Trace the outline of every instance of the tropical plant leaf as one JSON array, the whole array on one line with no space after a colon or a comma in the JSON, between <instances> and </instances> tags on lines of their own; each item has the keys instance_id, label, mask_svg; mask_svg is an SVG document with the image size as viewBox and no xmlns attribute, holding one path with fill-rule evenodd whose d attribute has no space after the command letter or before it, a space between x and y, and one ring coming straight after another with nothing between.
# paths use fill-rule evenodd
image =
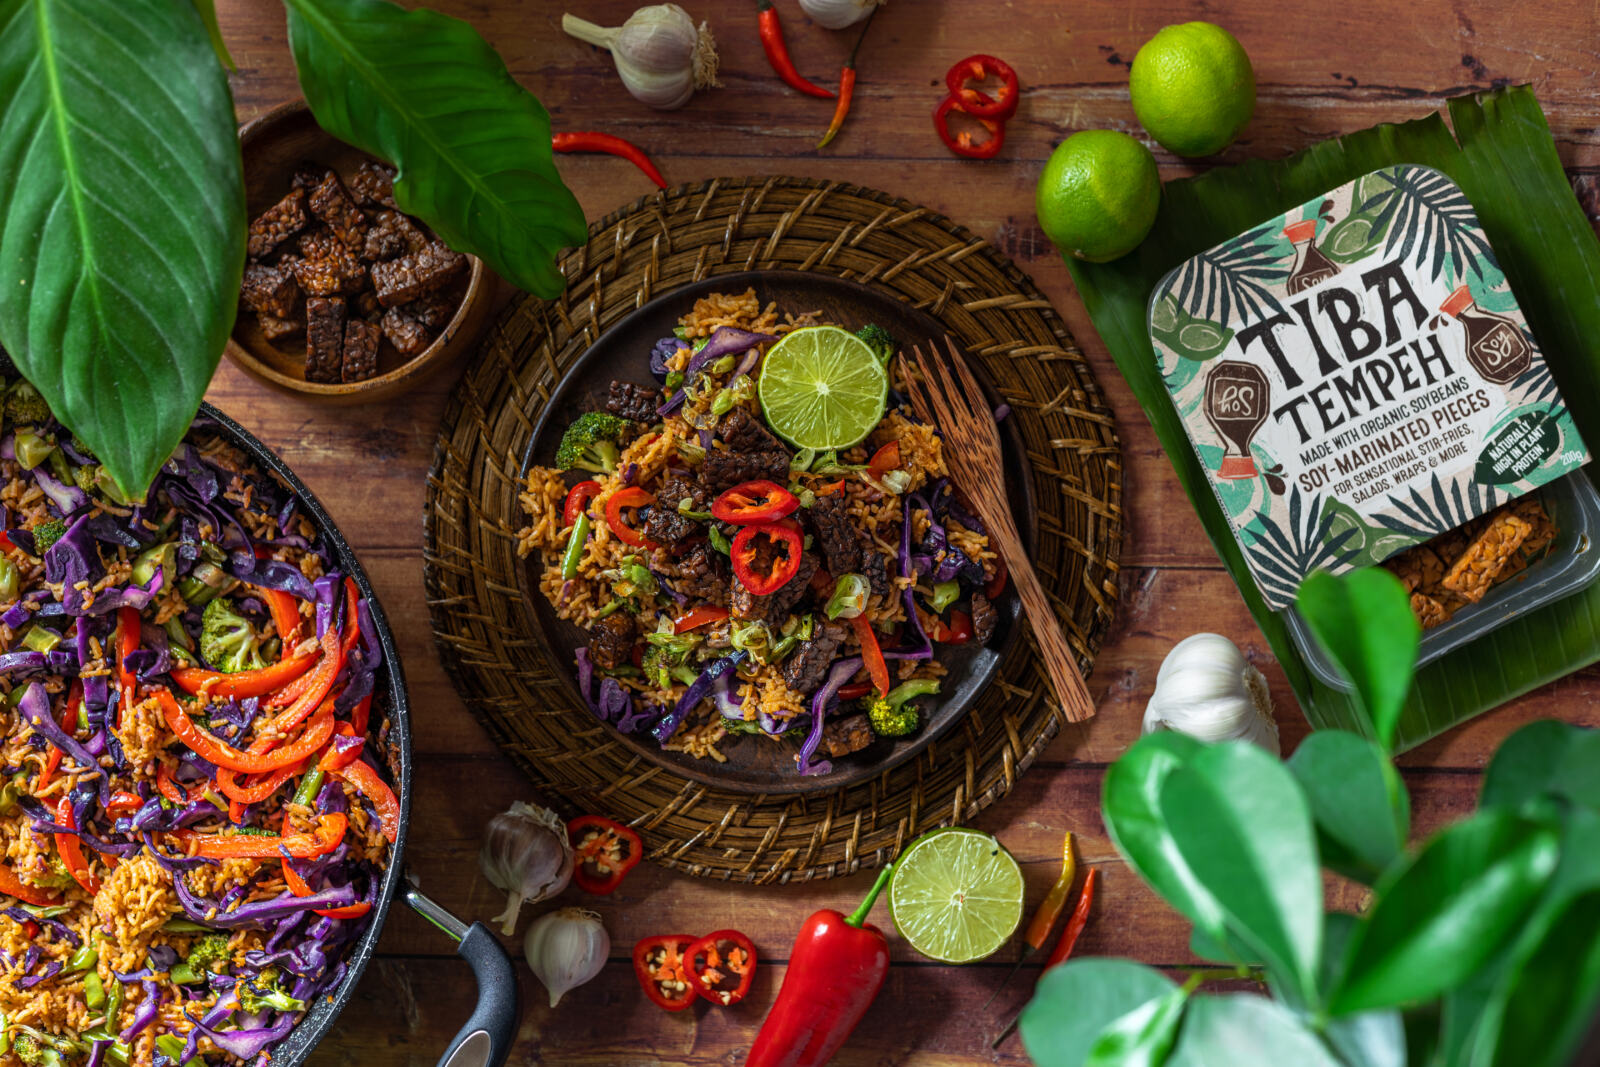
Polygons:
<instances>
[{"instance_id":1,"label":"tropical plant leaf","mask_svg":"<svg viewBox=\"0 0 1600 1067\"><path fill-rule=\"evenodd\" d=\"M1228 933L1262 959L1275 981L1292 991L1298 1003L1319 1006L1317 981L1323 932L1322 886L1310 813L1294 779L1280 761L1248 742L1232 742L1206 747L1165 776L1159 791L1159 812L1186 866L1222 910Z\"/></svg>"},{"instance_id":2,"label":"tropical plant leaf","mask_svg":"<svg viewBox=\"0 0 1600 1067\"><path fill-rule=\"evenodd\" d=\"M1401 712L1411 684L1420 643L1421 628L1410 607L1406 589L1392 573L1380 568L1363 568L1338 577L1321 571L1306 579L1300 589L1295 606L1341 674L1353 684L1361 703L1371 718L1376 737L1386 750L1391 748Z\"/></svg>"},{"instance_id":3,"label":"tropical plant leaf","mask_svg":"<svg viewBox=\"0 0 1600 1067\"><path fill-rule=\"evenodd\" d=\"M1022 1041L1036 1067L1081 1067L1092 1044L1106 1026L1140 1006L1163 997L1176 989L1173 983L1158 971L1130 960L1110 958L1071 960L1044 973L1031 1000L1022 1012L1019 1025Z\"/></svg>"},{"instance_id":4,"label":"tropical plant leaf","mask_svg":"<svg viewBox=\"0 0 1600 1067\"><path fill-rule=\"evenodd\" d=\"M1471 976L1502 948L1502 938L1525 918L1525 909L1537 896L1559 860L1558 836L1551 827L1491 808L1450 827L1433 837L1413 862L1395 872L1377 888L1374 907L1351 939L1342 983L1331 1001L1332 1014L1343 1015L1399 1006L1436 997Z\"/></svg>"},{"instance_id":5,"label":"tropical plant leaf","mask_svg":"<svg viewBox=\"0 0 1600 1067\"><path fill-rule=\"evenodd\" d=\"M1402 1016L1396 1010L1368 1012L1333 1020L1327 1024L1324 1033L1327 1042L1345 1063L1365 1067L1406 1067L1408 1058L1406 1036Z\"/></svg>"},{"instance_id":6,"label":"tropical plant leaf","mask_svg":"<svg viewBox=\"0 0 1600 1067\"><path fill-rule=\"evenodd\" d=\"M1158 998L1146 1002L1108 1025L1095 1039L1084 1062L1084 1067L1161 1067L1176 1039L1178 1026L1191 991L1191 986L1186 984Z\"/></svg>"},{"instance_id":7,"label":"tropical plant leaf","mask_svg":"<svg viewBox=\"0 0 1600 1067\"><path fill-rule=\"evenodd\" d=\"M227 48L221 32L216 12L214 0L193 0L194 5L204 24L218 60L230 71L237 70L237 66Z\"/></svg>"},{"instance_id":8,"label":"tropical plant leaf","mask_svg":"<svg viewBox=\"0 0 1600 1067\"><path fill-rule=\"evenodd\" d=\"M1167 1067L1212 1067L1274 1065L1288 1067L1344 1067L1305 1024L1281 1004L1256 994L1238 994L1194 997L1189 1003L1177 1045L1166 1062Z\"/></svg>"},{"instance_id":9,"label":"tropical plant leaf","mask_svg":"<svg viewBox=\"0 0 1600 1067\"><path fill-rule=\"evenodd\" d=\"M1403 854L1409 830L1409 796L1385 751L1374 741L1345 731L1318 731L1302 741L1286 764L1303 789L1316 824L1322 864L1370 886Z\"/></svg>"},{"instance_id":10,"label":"tropical plant leaf","mask_svg":"<svg viewBox=\"0 0 1600 1067\"><path fill-rule=\"evenodd\" d=\"M1600 302L1587 298L1600 289L1600 242L1573 195L1536 97L1522 86L1450 100L1451 129L1438 114L1399 125L1385 125L1321 143L1286 159L1252 161L1165 184L1157 223L1136 253L1102 265L1068 258L1067 265L1095 326L1154 428L1203 526L1276 656L1312 726L1368 732L1366 717L1351 696L1316 680L1293 644L1282 617L1267 608L1162 381L1146 323L1148 297L1159 281L1188 258L1344 183L1383 167L1416 162L1444 171L1461 186L1495 248L1496 257L1567 398L1600 396ZM1462 650L1439 658L1420 670L1397 735L1396 749L1412 746L1467 718L1600 659L1600 587L1599 583L1559 603L1519 616ZM1571 412L1584 438L1600 442L1600 405L1589 404Z\"/></svg>"},{"instance_id":11,"label":"tropical plant leaf","mask_svg":"<svg viewBox=\"0 0 1600 1067\"><path fill-rule=\"evenodd\" d=\"M234 113L227 82L194 6L160 0L0 0L0 100L6 101L0 129L0 342L64 424L88 444L126 495L140 497L190 425L232 327L245 248L245 205Z\"/></svg>"},{"instance_id":12,"label":"tropical plant leaf","mask_svg":"<svg viewBox=\"0 0 1600 1067\"><path fill-rule=\"evenodd\" d=\"M559 250L584 242L587 232L582 210L555 170L548 115L536 99L513 80L500 57L468 23L426 9L406 10L386 0L286 0L290 43L306 99L319 124L328 132L397 166L394 194L398 207L425 220L451 248L481 256L502 277L539 297L552 298L562 291L566 282L554 264Z\"/></svg>"},{"instance_id":13,"label":"tropical plant leaf","mask_svg":"<svg viewBox=\"0 0 1600 1067\"><path fill-rule=\"evenodd\" d=\"M1485 773L1479 801L1481 807L1495 806L1515 809L1536 798L1545 796L1560 797L1591 808L1600 808L1600 732L1550 720L1541 720L1527 725L1509 736L1495 752Z\"/></svg>"}]
</instances>

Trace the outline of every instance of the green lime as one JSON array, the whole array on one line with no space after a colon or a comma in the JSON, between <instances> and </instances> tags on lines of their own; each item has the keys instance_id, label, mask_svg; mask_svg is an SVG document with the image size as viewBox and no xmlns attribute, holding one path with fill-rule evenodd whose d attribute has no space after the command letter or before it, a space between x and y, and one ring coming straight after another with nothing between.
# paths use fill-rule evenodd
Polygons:
<instances>
[{"instance_id":1,"label":"green lime","mask_svg":"<svg viewBox=\"0 0 1600 1067\"><path fill-rule=\"evenodd\" d=\"M1235 37L1213 23L1197 21L1164 27L1138 50L1130 71L1130 99L1140 123L1163 146L1179 156L1196 157L1214 154L1234 141L1250 119L1255 105L1255 77L1248 57Z\"/></svg>"},{"instance_id":2,"label":"green lime","mask_svg":"<svg viewBox=\"0 0 1600 1067\"><path fill-rule=\"evenodd\" d=\"M896 863L888 894L891 916L900 934L922 955L945 963L966 963L986 958L1003 946L1016 930L1022 918L1024 883L1018 863L992 835L969 829L954 828L926 833L913 842Z\"/></svg>"},{"instance_id":3,"label":"green lime","mask_svg":"<svg viewBox=\"0 0 1600 1067\"><path fill-rule=\"evenodd\" d=\"M1093 262L1105 262L1126 255L1142 241L1155 221L1162 187L1154 158L1144 145L1124 133L1104 130L1084 130L1070 136L1057 147L1046 164L1036 188L1036 210L1042 230L1063 253Z\"/></svg>"},{"instance_id":4,"label":"green lime","mask_svg":"<svg viewBox=\"0 0 1600 1067\"><path fill-rule=\"evenodd\" d=\"M1177 333L1178 346L1191 358L1201 359L1220 352L1232 338L1234 331L1221 329L1214 323L1202 320L1195 320L1184 325Z\"/></svg>"},{"instance_id":5,"label":"green lime","mask_svg":"<svg viewBox=\"0 0 1600 1067\"><path fill-rule=\"evenodd\" d=\"M847 449L861 441L878 425L885 411L888 385L887 372L871 348L856 336L834 325L799 328L782 337L767 353L760 372L759 395L765 417L772 430L798 448L821 450Z\"/></svg>"}]
</instances>

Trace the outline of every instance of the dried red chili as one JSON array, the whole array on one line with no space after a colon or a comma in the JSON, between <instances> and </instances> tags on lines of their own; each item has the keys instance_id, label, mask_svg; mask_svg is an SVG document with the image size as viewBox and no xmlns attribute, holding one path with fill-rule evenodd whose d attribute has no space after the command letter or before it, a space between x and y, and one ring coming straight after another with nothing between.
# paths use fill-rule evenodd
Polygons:
<instances>
[{"instance_id":1,"label":"dried red chili","mask_svg":"<svg viewBox=\"0 0 1600 1067\"><path fill-rule=\"evenodd\" d=\"M639 835L631 829L605 817L594 815L582 815L568 823L569 840L575 852L574 880L583 891L599 895L607 895L615 891L623 878L642 858L643 846Z\"/></svg>"},{"instance_id":2,"label":"dried red chili","mask_svg":"<svg viewBox=\"0 0 1600 1067\"><path fill-rule=\"evenodd\" d=\"M753 595L769 595L786 585L799 572L803 547L803 539L796 523L761 523L743 527L731 543L730 556L736 577ZM770 563L762 563L763 553L757 539L766 537L771 542Z\"/></svg>"},{"instance_id":3,"label":"dried red chili","mask_svg":"<svg viewBox=\"0 0 1600 1067\"><path fill-rule=\"evenodd\" d=\"M673 934L647 937L636 943L633 952L633 966L634 972L648 998L664 1010L674 1012L686 1010L696 1002L697 994L686 966L686 950L697 941L689 935Z\"/></svg>"},{"instance_id":4,"label":"dried red chili","mask_svg":"<svg viewBox=\"0 0 1600 1067\"><path fill-rule=\"evenodd\" d=\"M737 930L719 930L694 942L684 953L684 963L692 975L692 985L700 997L720 1006L730 1006L743 1000L751 987L757 962L757 952L749 939Z\"/></svg>"},{"instance_id":5,"label":"dried red chili","mask_svg":"<svg viewBox=\"0 0 1600 1067\"><path fill-rule=\"evenodd\" d=\"M951 67L945 76L950 97L956 101L959 108L975 118L1005 121L1015 114L1020 92L1019 80L1013 68L1002 60L986 54L975 54L960 61ZM1001 82L992 93L974 88L970 83L985 81L991 77Z\"/></svg>"},{"instance_id":6,"label":"dried red chili","mask_svg":"<svg viewBox=\"0 0 1600 1067\"><path fill-rule=\"evenodd\" d=\"M946 97L934 111L934 124L942 142L954 153L965 158L978 159L989 159L997 156L1004 144L1004 121L973 117L991 135L988 139L975 143L969 131L953 132L949 126L949 117L954 112L964 112L958 99L954 97Z\"/></svg>"},{"instance_id":7,"label":"dried red chili","mask_svg":"<svg viewBox=\"0 0 1600 1067\"><path fill-rule=\"evenodd\" d=\"M761 523L772 523L791 514L799 508L800 500L785 488L770 480L754 480L742 483L727 490L714 499L710 508L712 516L721 521L742 525Z\"/></svg>"}]
</instances>

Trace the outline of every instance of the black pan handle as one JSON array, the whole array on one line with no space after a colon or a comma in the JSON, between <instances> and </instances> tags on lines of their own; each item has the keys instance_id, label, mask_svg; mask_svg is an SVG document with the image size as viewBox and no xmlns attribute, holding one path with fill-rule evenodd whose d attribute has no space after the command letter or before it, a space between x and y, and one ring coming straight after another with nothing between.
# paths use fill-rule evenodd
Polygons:
<instances>
[{"instance_id":1,"label":"black pan handle","mask_svg":"<svg viewBox=\"0 0 1600 1067\"><path fill-rule=\"evenodd\" d=\"M513 1043L519 1011L516 980L511 961L495 936L480 921L467 926L451 913L424 895L413 886L406 885L403 892L406 903L434 925L460 943L456 952L472 966L478 990L478 1001L474 1011L438 1061L438 1067L501 1067L507 1060Z\"/></svg>"}]
</instances>

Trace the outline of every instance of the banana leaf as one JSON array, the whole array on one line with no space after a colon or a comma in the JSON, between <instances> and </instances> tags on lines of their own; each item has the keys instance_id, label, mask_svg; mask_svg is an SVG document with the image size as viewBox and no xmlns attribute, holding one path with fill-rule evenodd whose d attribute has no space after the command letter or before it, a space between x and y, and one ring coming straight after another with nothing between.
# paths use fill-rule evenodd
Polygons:
<instances>
[{"instance_id":1,"label":"banana leaf","mask_svg":"<svg viewBox=\"0 0 1600 1067\"><path fill-rule=\"evenodd\" d=\"M1325 685L1312 674L1291 640L1282 616L1265 607L1164 386L1148 335L1147 301L1157 281L1181 262L1283 211L1381 166L1408 162L1436 167L1454 179L1470 199L1564 395L1574 401L1573 416L1586 439L1600 442L1600 403L1580 401L1600 395L1600 243L1573 194L1537 99L1525 85L1453 99L1448 104L1450 127L1438 113L1400 125L1386 124L1321 143L1284 160L1256 160L1166 184L1156 225L1136 252L1108 264L1066 260L1091 318L1144 410L1219 555L1287 676L1313 728L1342 728L1373 737L1372 724L1352 696ZM1401 717L1396 748L1409 748L1475 715L1600 659L1600 582L1581 592L1531 612L1422 668Z\"/></svg>"}]
</instances>

